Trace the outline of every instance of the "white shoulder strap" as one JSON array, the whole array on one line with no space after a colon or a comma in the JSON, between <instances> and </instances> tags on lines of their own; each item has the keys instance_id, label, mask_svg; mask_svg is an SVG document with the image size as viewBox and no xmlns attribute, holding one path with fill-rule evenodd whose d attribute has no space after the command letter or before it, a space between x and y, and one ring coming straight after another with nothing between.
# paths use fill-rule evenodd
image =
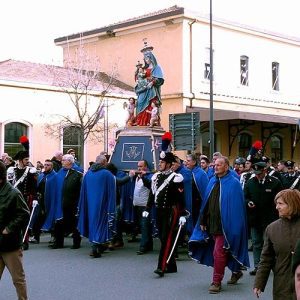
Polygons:
<instances>
[{"instance_id":1,"label":"white shoulder strap","mask_svg":"<svg viewBox=\"0 0 300 300\"><path fill-rule=\"evenodd\" d=\"M290 188L290 189L294 189L295 187L298 183L300 179L300 174L295 181L293 183Z\"/></svg>"},{"instance_id":2,"label":"white shoulder strap","mask_svg":"<svg viewBox=\"0 0 300 300\"><path fill-rule=\"evenodd\" d=\"M161 186L156 190L154 195L155 197L155 202L156 202L158 194L166 187L175 176L176 175L173 171L165 180Z\"/></svg>"},{"instance_id":3,"label":"white shoulder strap","mask_svg":"<svg viewBox=\"0 0 300 300\"><path fill-rule=\"evenodd\" d=\"M15 188L21 183L23 182L28 173L29 169L29 168L27 165L26 169L23 174L19 179L14 185Z\"/></svg>"}]
</instances>

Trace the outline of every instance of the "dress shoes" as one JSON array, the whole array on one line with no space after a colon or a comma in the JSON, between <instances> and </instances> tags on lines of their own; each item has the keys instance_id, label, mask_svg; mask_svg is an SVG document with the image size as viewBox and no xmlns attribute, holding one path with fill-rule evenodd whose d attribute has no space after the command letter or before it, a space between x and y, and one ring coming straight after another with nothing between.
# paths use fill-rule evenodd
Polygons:
<instances>
[{"instance_id":1,"label":"dress shoes","mask_svg":"<svg viewBox=\"0 0 300 300\"><path fill-rule=\"evenodd\" d=\"M162 269L156 268L158 269L154 270L154 273L158 275L160 276L158 277L163 277L164 275L164 271L160 270Z\"/></svg>"},{"instance_id":2,"label":"dress shoes","mask_svg":"<svg viewBox=\"0 0 300 300\"><path fill-rule=\"evenodd\" d=\"M128 238L128 243L131 243L138 242L138 239L134 236L132 236L129 240Z\"/></svg>"},{"instance_id":3,"label":"dress shoes","mask_svg":"<svg viewBox=\"0 0 300 300\"><path fill-rule=\"evenodd\" d=\"M29 239L29 243L35 244L39 244L39 239L37 239L34 237L30 237Z\"/></svg>"},{"instance_id":4,"label":"dress shoes","mask_svg":"<svg viewBox=\"0 0 300 300\"><path fill-rule=\"evenodd\" d=\"M74 244L69 248L74 249L79 249L80 247L80 245L76 244Z\"/></svg>"},{"instance_id":5,"label":"dress shoes","mask_svg":"<svg viewBox=\"0 0 300 300\"><path fill-rule=\"evenodd\" d=\"M167 267L165 271L165 273L176 273L177 271L177 267L175 268L169 268Z\"/></svg>"},{"instance_id":6,"label":"dress shoes","mask_svg":"<svg viewBox=\"0 0 300 300\"><path fill-rule=\"evenodd\" d=\"M90 253L90 256L94 258L98 258L101 257L101 252L100 245L94 245L93 244L92 249Z\"/></svg>"},{"instance_id":7,"label":"dress shoes","mask_svg":"<svg viewBox=\"0 0 300 300\"><path fill-rule=\"evenodd\" d=\"M25 251L29 249L29 243L28 242L24 242L22 246L23 250Z\"/></svg>"},{"instance_id":8,"label":"dress shoes","mask_svg":"<svg viewBox=\"0 0 300 300\"><path fill-rule=\"evenodd\" d=\"M92 250L90 254L90 256L94 258L97 258L101 257L101 253L100 252L96 250Z\"/></svg>"},{"instance_id":9,"label":"dress shoes","mask_svg":"<svg viewBox=\"0 0 300 300\"><path fill-rule=\"evenodd\" d=\"M64 247L65 246L55 243L51 244L48 246L48 247L52 249L60 249Z\"/></svg>"},{"instance_id":10,"label":"dress shoes","mask_svg":"<svg viewBox=\"0 0 300 300\"><path fill-rule=\"evenodd\" d=\"M217 294L221 292L221 284L219 283L212 283L209 288L208 290L210 294Z\"/></svg>"},{"instance_id":11,"label":"dress shoes","mask_svg":"<svg viewBox=\"0 0 300 300\"><path fill-rule=\"evenodd\" d=\"M251 271L250 270L249 275L254 276L256 275L257 271L257 267L255 268Z\"/></svg>"},{"instance_id":12,"label":"dress shoes","mask_svg":"<svg viewBox=\"0 0 300 300\"><path fill-rule=\"evenodd\" d=\"M146 247L148 248L143 248L143 247L139 249L136 253L138 254L136 255L142 255L147 253L153 251L153 247L151 246L150 248Z\"/></svg>"},{"instance_id":13,"label":"dress shoes","mask_svg":"<svg viewBox=\"0 0 300 300\"><path fill-rule=\"evenodd\" d=\"M122 241L118 241L113 244L114 249L121 248L125 247L124 246L124 242Z\"/></svg>"},{"instance_id":14,"label":"dress shoes","mask_svg":"<svg viewBox=\"0 0 300 300\"><path fill-rule=\"evenodd\" d=\"M237 284L238 281L241 277L242 279L243 273L244 272L238 271L240 272L232 273L232 275L230 279L230 280L227 281L227 284L231 284L232 285Z\"/></svg>"}]
</instances>

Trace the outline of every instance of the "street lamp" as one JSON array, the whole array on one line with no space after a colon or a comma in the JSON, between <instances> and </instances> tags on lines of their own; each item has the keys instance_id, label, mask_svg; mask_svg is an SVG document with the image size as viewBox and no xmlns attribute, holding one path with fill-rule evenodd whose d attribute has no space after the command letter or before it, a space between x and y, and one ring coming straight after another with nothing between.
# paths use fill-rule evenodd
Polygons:
<instances>
[{"instance_id":1,"label":"street lamp","mask_svg":"<svg viewBox=\"0 0 300 300\"><path fill-rule=\"evenodd\" d=\"M209 130L210 150L210 156L212 160L212 158L214 151L214 125L213 96L213 49L212 30L212 0L210 0L210 24L209 22L210 28L210 109Z\"/></svg>"}]
</instances>

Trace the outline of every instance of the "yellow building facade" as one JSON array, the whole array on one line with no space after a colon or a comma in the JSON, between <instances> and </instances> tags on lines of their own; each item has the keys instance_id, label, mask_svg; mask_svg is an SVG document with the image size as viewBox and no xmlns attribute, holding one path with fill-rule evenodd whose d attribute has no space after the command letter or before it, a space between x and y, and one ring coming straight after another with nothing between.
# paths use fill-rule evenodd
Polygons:
<instances>
[{"instance_id":1,"label":"yellow building facade","mask_svg":"<svg viewBox=\"0 0 300 300\"><path fill-rule=\"evenodd\" d=\"M260 139L263 143L265 153L275 163L283 159L291 159L300 164L299 120L300 116L300 85L296 70L300 68L299 56L300 52L300 38L287 36L222 20L214 19L213 26L213 93L215 140L215 149L232 160L238 156L246 156L253 142ZM175 6L170 8L114 24L77 34L57 38L55 42L57 46L63 47L65 57L75 55L79 45L83 45L90 55L100 58L101 70L108 73L115 67L120 80L131 86L135 86L134 75L136 63L143 60L141 49L145 40L154 47L153 52L164 72L165 83L162 87L162 125L165 130L169 130L169 115L179 113L200 112L200 141L195 150L210 155L208 142L209 136L210 78L210 62L209 57L210 43L209 34L210 24L208 18L197 13L191 12L182 7Z\"/></svg>"}]
</instances>

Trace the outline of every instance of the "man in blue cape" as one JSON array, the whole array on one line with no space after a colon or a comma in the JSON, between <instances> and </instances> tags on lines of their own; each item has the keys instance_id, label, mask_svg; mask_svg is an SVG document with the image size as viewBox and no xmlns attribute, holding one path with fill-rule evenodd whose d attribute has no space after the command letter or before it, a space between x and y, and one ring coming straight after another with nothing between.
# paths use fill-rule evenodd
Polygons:
<instances>
[{"instance_id":1,"label":"man in blue cape","mask_svg":"<svg viewBox=\"0 0 300 300\"><path fill-rule=\"evenodd\" d=\"M191 213L191 217L187 219L190 236L198 219L201 205L205 196L205 192L209 181L208 176L205 171L201 170L203 169L197 165L197 156L193 154L189 154L186 158L186 164L188 169L191 170L192 174L190 181L189 187L184 187L192 194L191 201L192 202L186 203L186 209Z\"/></svg>"},{"instance_id":2,"label":"man in blue cape","mask_svg":"<svg viewBox=\"0 0 300 300\"><path fill-rule=\"evenodd\" d=\"M38 205L35 211L36 213L36 218L32 217L33 220L34 218L32 230L33 232L34 238L29 241L39 243L40 237L40 229L48 231L52 229L53 224L51 220L53 220L53 216L50 215L51 209L52 201L55 197L56 188L55 187L55 177L56 173L53 169L53 163L50 159L46 159L44 165L44 171L38 175L37 185Z\"/></svg>"},{"instance_id":3,"label":"man in blue cape","mask_svg":"<svg viewBox=\"0 0 300 300\"><path fill-rule=\"evenodd\" d=\"M53 249L64 248L64 237L72 233L73 242L72 249L76 249L80 248L81 238L77 228L77 222L78 204L80 193L82 173L73 169L74 157L70 154L65 154L62 159L62 167L55 176L55 188L56 192L54 201L52 202L50 214L54 218L51 220L54 224L54 233L53 231L55 242L49 247Z\"/></svg>"},{"instance_id":4,"label":"man in blue cape","mask_svg":"<svg viewBox=\"0 0 300 300\"><path fill-rule=\"evenodd\" d=\"M111 240L114 232L114 223L116 207L116 179L114 175L105 168L104 162L106 162L105 156L99 155L96 159L96 163L92 165L89 171L84 176L80 195L78 229L81 235L88 238L92 245L92 251L91 255L95 258L100 257L103 249L103 244Z\"/></svg>"},{"instance_id":5,"label":"man in blue cape","mask_svg":"<svg viewBox=\"0 0 300 300\"><path fill-rule=\"evenodd\" d=\"M243 274L240 270L243 267L249 267L248 247L247 226L245 204L243 193L239 181L230 174L229 169L229 160L225 157L219 157L215 163L215 176L209 182L201 209L201 214L189 242L189 253L192 258L202 264L214 267L213 280L208 292L213 294L221 292L221 283L224 276L226 266L233 272L231 278L227 283L230 284L236 284Z\"/></svg>"}]
</instances>

